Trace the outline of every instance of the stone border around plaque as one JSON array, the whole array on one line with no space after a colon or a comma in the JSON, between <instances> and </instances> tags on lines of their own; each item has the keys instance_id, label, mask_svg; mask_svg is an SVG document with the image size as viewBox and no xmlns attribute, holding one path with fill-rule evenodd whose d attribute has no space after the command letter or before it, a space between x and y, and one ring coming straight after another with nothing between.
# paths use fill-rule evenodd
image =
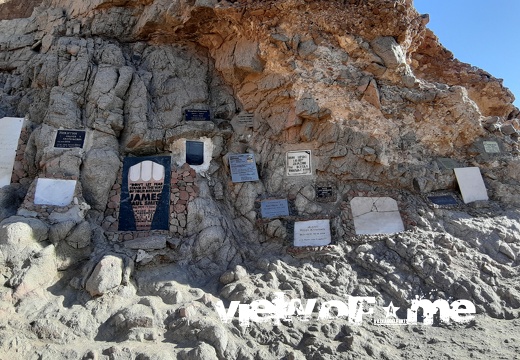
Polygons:
<instances>
[{"instance_id":1,"label":"stone border around plaque","mask_svg":"<svg viewBox=\"0 0 520 360\"><path fill-rule=\"evenodd\" d=\"M185 109L184 112L184 117L185 121L190 122L196 122L200 121L205 122L211 121L211 117L210 110L200 109Z\"/></svg>"},{"instance_id":2,"label":"stone border around plaque","mask_svg":"<svg viewBox=\"0 0 520 360\"><path fill-rule=\"evenodd\" d=\"M444 191L446 192L434 192L423 195L423 197L428 206L435 209L454 209L459 208L464 204L455 192Z\"/></svg>"},{"instance_id":3,"label":"stone border around plaque","mask_svg":"<svg viewBox=\"0 0 520 360\"><path fill-rule=\"evenodd\" d=\"M290 150L286 152L286 176L304 176L313 175L312 162L312 150Z\"/></svg>"},{"instance_id":4,"label":"stone border around plaque","mask_svg":"<svg viewBox=\"0 0 520 360\"><path fill-rule=\"evenodd\" d=\"M86 130L79 130L57 129L54 140L54 148L68 149L75 148L83 148L85 144L86 136Z\"/></svg>"}]
</instances>

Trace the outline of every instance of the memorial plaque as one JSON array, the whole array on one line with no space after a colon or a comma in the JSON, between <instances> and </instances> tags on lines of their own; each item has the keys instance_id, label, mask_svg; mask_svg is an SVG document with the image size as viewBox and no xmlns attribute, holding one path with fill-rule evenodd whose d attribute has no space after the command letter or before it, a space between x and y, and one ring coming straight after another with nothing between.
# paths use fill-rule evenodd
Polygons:
<instances>
[{"instance_id":1,"label":"memorial plaque","mask_svg":"<svg viewBox=\"0 0 520 360\"><path fill-rule=\"evenodd\" d=\"M5 117L0 120L0 187L2 187L10 184L16 155L16 153L24 119L22 118L15 118Z\"/></svg>"},{"instance_id":2,"label":"memorial plaque","mask_svg":"<svg viewBox=\"0 0 520 360\"><path fill-rule=\"evenodd\" d=\"M482 176L478 167L469 167L465 168L455 168L454 170L464 203L468 203L481 200L488 200L487 192Z\"/></svg>"},{"instance_id":3,"label":"memorial plaque","mask_svg":"<svg viewBox=\"0 0 520 360\"><path fill-rule=\"evenodd\" d=\"M295 222L294 227L294 246L323 246L331 244L331 238L330 225L329 220L311 220L305 221Z\"/></svg>"},{"instance_id":4,"label":"memorial plaque","mask_svg":"<svg viewBox=\"0 0 520 360\"><path fill-rule=\"evenodd\" d=\"M451 170L460 166L455 160L448 158L439 158L437 160L442 169Z\"/></svg>"},{"instance_id":5,"label":"memorial plaque","mask_svg":"<svg viewBox=\"0 0 520 360\"><path fill-rule=\"evenodd\" d=\"M272 218L285 216L289 216L288 200L284 199L278 199L274 200L267 200L261 201L261 213L263 218Z\"/></svg>"},{"instance_id":6,"label":"memorial plaque","mask_svg":"<svg viewBox=\"0 0 520 360\"><path fill-rule=\"evenodd\" d=\"M158 156L156 157L141 157L143 158L129 157L125 158L123 166L123 179L121 193L121 197L119 221L119 231L128 231L169 230L169 211L171 172L171 158L167 156Z\"/></svg>"},{"instance_id":7,"label":"memorial plaque","mask_svg":"<svg viewBox=\"0 0 520 360\"><path fill-rule=\"evenodd\" d=\"M431 195L427 197L429 201L430 201L434 204L440 206L454 206L458 205L458 202L456 198L452 195Z\"/></svg>"},{"instance_id":8,"label":"memorial plaque","mask_svg":"<svg viewBox=\"0 0 520 360\"><path fill-rule=\"evenodd\" d=\"M186 141L186 163L190 165L202 165L204 162L204 143L199 141Z\"/></svg>"},{"instance_id":9,"label":"memorial plaque","mask_svg":"<svg viewBox=\"0 0 520 360\"><path fill-rule=\"evenodd\" d=\"M332 186L317 186L316 189L316 199L319 201L333 201L335 200L335 196L334 187Z\"/></svg>"},{"instance_id":10,"label":"memorial plaque","mask_svg":"<svg viewBox=\"0 0 520 360\"><path fill-rule=\"evenodd\" d=\"M86 131L82 130L58 130L56 136L54 146L56 148L82 148L84 144L85 139Z\"/></svg>"},{"instance_id":11,"label":"memorial plaque","mask_svg":"<svg viewBox=\"0 0 520 360\"><path fill-rule=\"evenodd\" d=\"M258 181L259 179L255 159L253 154L235 154L229 156L229 162L232 179L233 182L239 182Z\"/></svg>"},{"instance_id":12,"label":"memorial plaque","mask_svg":"<svg viewBox=\"0 0 520 360\"><path fill-rule=\"evenodd\" d=\"M39 205L68 206L72 201L74 196L77 180L67 180L43 178L39 178L37 181L34 199L34 204Z\"/></svg>"},{"instance_id":13,"label":"memorial plaque","mask_svg":"<svg viewBox=\"0 0 520 360\"><path fill-rule=\"evenodd\" d=\"M286 162L287 176L291 176L312 175L311 160L311 150L306 150L304 151L288 151L286 155Z\"/></svg>"},{"instance_id":14,"label":"memorial plaque","mask_svg":"<svg viewBox=\"0 0 520 360\"><path fill-rule=\"evenodd\" d=\"M361 235L391 234L404 231L404 225L399 212L397 203L394 199L387 197L355 197L350 202L356 234Z\"/></svg>"},{"instance_id":15,"label":"memorial plaque","mask_svg":"<svg viewBox=\"0 0 520 360\"><path fill-rule=\"evenodd\" d=\"M243 112L238 115L238 124L242 126L252 128L254 125L254 114L250 113Z\"/></svg>"},{"instance_id":16,"label":"memorial plaque","mask_svg":"<svg viewBox=\"0 0 520 360\"><path fill-rule=\"evenodd\" d=\"M188 109L189 110L185 110L185 120L188 121L211 121L210 111L208 110Z\"/></svg>"},{"instance_id":17,"label":"memorial plaque","mask_svg":"<svg viewBox=\"0 0 520 360\"><path fill-rule=\"evenodd\" d=\"M483 146L486 153L491 154L495 154L500 153L500 148L497 142L495 141L483 141Z\"/></svg>"}]
</instances>

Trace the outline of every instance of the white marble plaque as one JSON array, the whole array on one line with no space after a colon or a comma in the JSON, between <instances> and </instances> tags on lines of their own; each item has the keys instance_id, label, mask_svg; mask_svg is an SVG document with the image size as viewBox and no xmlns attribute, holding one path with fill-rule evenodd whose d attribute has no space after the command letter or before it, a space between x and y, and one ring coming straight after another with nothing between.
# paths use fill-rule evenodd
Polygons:
<instances>
[{"instance_id":1,"label":"white marble plaque","mask_svg":"<svg viewBox=\"0 0 520 360\"><path fill-rule=\"evenodd\" d=\"M454 170L464 203L469 203L480 200L489 200L487 192L482 176L478 167L469 167L465 168L455 168Z\"/></svg>"},{"instance_id":2,"label":"white marble plaque","mask_svg":"<svg viewBox=\"0 0 520 360\"><path fill-rule=\"evenodd\" d=\"M404 225L398 209L398 204L394 199L387 197L355 197L350 201L356 234L362 235L390 234L404 231Z\"/></svg>"},{"instance_id":3,"label":"white marble plaque","mask_svg":"<svg viewBox=\"0 0 520 360\"><path fill-rule=\"evenodd\" d=\"M291 176L312 175L311 160L311 150L304 150L302 151L288 151L286 155L286 172L287 176Z\"/></svg>"},{"instance_id":4,"label":"white marble plaque","mask_svg":"<svg viewBox=\"0 0 520 360\"><path fill-rule=\"evenodd\" d=\"M63 180L57 179L39 178L37 182L34 201L34 204L39 205L67 206L72 202L76 186L76 180Z\"/></svg>"},{"instance_id":5,"label":"white marble plaque","mask_svg":"<svg viewBox=\"0 0 520 360\"><path fill-rule=\"evenodd\" d=\"M17 118L5 117L0 120L0 187L2 187L10 184L15 160L18 143L24 119L22 118Z\"/></svg>"},{"instance_id":6,"label":"white marble plaque","mask_svg":"<svg viewBox=\"0 0 520 360\"><path fill-rule=\"evenodd\" d=\"M491 154L495 154L500 153L500 148L497 142L495 141L483 141L483 146L486 153Z\"/></svg>"},{"instance_id":7,"label":"white marble plaque","mask_svg":"<svg viewBox=\"0 0 520 360\"><path fill-rule=\"evenodd\" d=\"M307 221L295 222L294 227L294 246L323 246L327 245L331 243L331 239L330 226L329 220L311 220Z\"/></svg>"}]
</instances>

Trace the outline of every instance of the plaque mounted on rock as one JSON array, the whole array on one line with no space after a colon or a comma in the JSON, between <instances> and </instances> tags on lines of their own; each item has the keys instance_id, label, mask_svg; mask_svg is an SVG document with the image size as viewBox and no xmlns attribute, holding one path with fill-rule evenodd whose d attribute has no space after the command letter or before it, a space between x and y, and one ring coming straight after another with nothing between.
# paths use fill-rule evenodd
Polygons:
<instances>
[{"instance_id":1,"label":"plaque mounted on rock","mask_svg":"<svg viewBox=\"0 0 520 360\"><path fill-rule=\"evenodd\" d=\"M489 200L487 192L479 167L468 167L466 168L455 168L454 170L464 203L468 204L475 201L484 200Z\"/></svg>"},{"instance_id":2,"label":"plaque mounted on rock","mask_svg":"<svg viewBox=\"0 0 520 360\"><path fill-rule=\"evenodd\" d=\"M210 111L208 110L190 109L186 109L184 112L185 120L188 121L211 121L211 118Z\"/></svg>"},{"instance_id":3,"label":"plaque mounted on rock","mask_svg":"<svg viewBox=\"0 0 520 360\"><path fill-rule=\"evenodd\" d=\"M254 125L254 114L245 112L241 112L237 117L238 117L238 124L245 127L250 128L252 128Z\"/></svg>"},{"instance_id":4,"label":"plaque mounted on rock","mask_svg":"<svg viewBox=\"0 0 520 360\"><path fill-rule=\"evenodd\" d=\"M57 130L54 146L56 148L83 148L85 140L86 131L82 130Z\"/></svg>"},{"instance_id":5,"label":"plaque mounted on rock","mask_svg":"<svg viewBox=\"0 0 520 360\"><path fill-rule=\"evenodd\" d=\"M232 182L241 182L258 181L259 179L255 159L254 154L233 154L229 156L229 162L232 180Z\"/></svg>"},{"instance_id":6,"label":"plaque mounted on rock","mask_svg":"<svg viewBox=\"0 0 520 360\"><path fill-rule=\"evenodd\" d=\"M123 173L119 221L119 231L136 231L159 230L169 230L169 225L171 166L171 158L167 156L159 156L155 157L144 157L140 158L130 157L125 158L123 166Z\"/></svg>"},{"instance_id":7,"label":"plaque mounted on rock","mask_svg":"<svg viewBox=\"0 0 520 360\"><path fill-rule=\"evenodd\" d=\"M272 200L265 200L261 201L261 212L262 218L274 218L278 217L289 216L289 212L288 203L287 199L274 199Z\"/></svg>"},{"instance_id":8,"label":"plaque mounted on rock","mask_svg":"<svg viewBox=\"0 0 520 360\"><path fill-rule=\"evenodd\" d=\"M404 225L398 209L398 204L394 199L387 197L355 197L350 202L356 234L361 235L391 234L404 231Z\"/></svg>"},{"instance_id":9,"label":"plaque mounted on rock","mask_svg":"<svg viewBox=\"0 0 520 360\"><path fill-rule=\"evenodd\" d=\"M327 218L327 220L314 220L295 222L294 227L294 246L322 246L329 245L331 242L330 221Z\"/></svg>"},{"instance_id":10,"label":"plaque mounted on rock","mask_svg":"<svg viewBox=\"0 0 520 360\"><path fill-rule=\"evenodd\" d=\"M430 202L435 205L439 207L450 207L459 205L459 203L453 194L440 194L438 195L428 195L427 197Z\"/></svg>"},{"instance_id":11,"label":"plaque mounted on rock","mask_svg":"<svg viewBox=\"0 0 520 360\"><path fill-rule=\"evenodd\" d=\"M5 117L0 120L0 187L2 187L10 184L12 176L16 153L24 119L22 118L15 118Z\"/></svg>"},{"instance_id":12,"label":"plaque mounted on rock","mask_svg":"<svg viewBox=\"0 0 520 360\"><path fill-rule=\"evenodd\" d=\"M320 202L331 202L336 200L336 194L334 190L334 187L329 185L330 186L316 186L316 200Z\"/></svg>"},{"instance_id":13,"label":"plaque mounted on rock","mask_svg":"<svg viewBox=\"0 0 520 360\"><path fill-rule=\"evenodd\" d=\"M312 175L311 158L311 150L301 150L299 151L288 151L286 155L286 172L287 176L295 176Z\"/></svg>"},{"instance_id":14,"label":"plaque mounted on rock","mask_svg":"<svg viewBox=\"0 0 520 360\"><path fill-rule=\"evenodd\" d=\"M52 179L46 178L38 178L34 198L34 204L37 205L65 206L70 205L73 199L76 187L77 181L73 180Z\"/></svg>"},{"instance_id":15,"label":"plaque mounted on rock","mask_svg":"<svg viewBox=\"0 0 520 360\"><path fill-rule=\"evenodd\" d=\"M450 158L438 158L437 161L441 168L441 169L450 170L454 169L455 168L460 167L459 163L454 160Z\"/></svg>"},{"instance_id":16,"label":"plaque mounted on rock","mask_svg":"<svg viewBox=\"0 0 520 360\"><path fill-rule=\"evenodd\" d=\"M497 154L501 152L500 149L499 144L495 141L483 141L482 144L483 147L485 152L488 154Z\"/></svg>"},{"instance_id":17,"label":"plaque mounted on rock","mask_svg":"<svg viewBox=\"0 0 520 360\"><path fill-rule=\"evenodd\" d=\"M192 141L186 140L186 163L190 165L202 165L204 162L204 142L198 141Z\"/></svg>"}]
</instances>

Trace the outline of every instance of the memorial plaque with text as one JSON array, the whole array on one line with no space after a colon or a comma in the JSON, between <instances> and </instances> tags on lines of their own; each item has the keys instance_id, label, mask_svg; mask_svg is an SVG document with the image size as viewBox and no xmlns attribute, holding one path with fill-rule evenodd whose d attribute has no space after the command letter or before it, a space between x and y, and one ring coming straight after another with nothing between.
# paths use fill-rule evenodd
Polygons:
<instances>
[{"instance_id":1,"label":"memorial plaque with text","mask_svg":"<svg viewBox=\"0 0 520 360\"><path fill-rule=\"evenodd\" d=\"M316 200L319 201L325 202L330 201L334 201L335 199L335 194L334 187L332 186L317 186L316 189Z\"/></svg>"},{"instance_id":2,"label":"memorial plaque with text","mask_svg":"<svg viewBox=\"0 0 520 360\"><path fill-rule=\"evenodd\" d=\"M211 121L210 111L208 110L187 109L189 110L185 110L185 120L188 121Z\"/></svg>"},{"instance_id":3,"label":"memorial plaque with text","mask_svg":"<svg viewBox=\"0 0 520 360\"><path fill-rule=\"evenodd\" d=\"M250 113L240 113L238 116L238 121L239 125L246 127L252 128L254 125L254 114Z\"/></svg>"},{"instance_id":4,"label":"memorial plaque with text","mask_svg":"<svg viewBox=\"0 0 520 360\"><path fill-rule=\"evenodd\" d=\"M202 165L204 162L204 143L199 141L186 141L186 163L190 165Z\"/></svg>"},{"instance_id":5,"label":"memorial plaque with text","mask_svg":"<svg viewBox=\"0 0 520 360\"><path fill-rule=\"evenodd\" d=\"M500 148L497 142L495 141L483 141L483 146L486 153L491 154L496 154L500 153Z\"/></svg>"},{"instance_id":6,"label":"memorial plaque with text","mask_svg":"<svg viewBox=\"0 0 520 360\"><path fill-rule=\"evenodd\" d=\"M77 182L76 180L48 179L50 178L40 178L37 180L34 200L34 204L39 205L66 206L72 203Z\"/></svg>"},{"instance_id":7,"label":"memorial plaque with text","mask_svg":"<svg viewBox=\"0 0 520 360\"><path fill-rule=\"evenodd\" d=\"M272 218L285 216L289 216L288 200L284 199L277 199L273 200L267 200L261 201L261 213L263 218Z\"/></svg>"},{"instance_id":8,"label":"memorial plaque with text","mask_svg":"<svg viewBox=\"0 0 520 360\"><path fill-rule=\"evenodd\" d=\"M82 148L84 144L85 139L86 131L82 130L58 130L56 136L54 146L56 148Z\"/></svg>"},{"instance_id":9,"label":"memorial plaque with text","mask_svg":"<svg viewBox=\"0 0 520 360\"><path fill-rule=\"evenodd\" d=\"M166 156L158 156L156 157L128 157L124 159L123 168L123 179L121 193L119 224L119 231L126 231L169 230L169 209L171 173L171 158Z\"/></svg>"},{"instance_id":10,"label":"memorial plaque with text","mask_svg":"<svg viewBox=\"0 0 520 360\"><path fill-rule=\"evenodd\" d=\"M458 202L456 198L452 195L432 195L427 197L429 201L430 201L434 204L440 206L454 206L458 205Z\"/></svg>"},{"instance_id":11,"label":"memorial plaque with text","mask_svg":"<svg viewBox=\"0 0 520 360\"><path fill-rule=\"evenodd\" d=\"M312 175L311 160L311 150L306 150L304 151L288 151L286 155L286 172L287 176L291 176Z\"/></svg>"},{"instance_id":12,"label":"memorial plaque with text","mask_svg":"<svg viewBox=\"0 0 520 360\"><path fill-rule=\"evenodd\" d=\"M467 204L475 201L488 200L487 190L479 168L477 167L469 167L465 168L458 168L454 169L458 185L462 196L463 202Z\"/></svg>"},{"instance_id":13,"label":"memorial plaque with text","mask_svg":"<svg viewBox=\"0 0 520 360\"><path fill-rule=\"evenodd\" d=\"M305 221L295 222L294 227L294 246L323 246L331 244L331 238L330 225L329 220L311 220Z\"/></svg>"},{"instance_id":14,"label":"memorial plaque with text","mask_svg":"<svg viewBox=\"0 0 520 360\"><path fill-rule=\"evenodd\" d=\"M253 154L235 154L229 156L229 162L232 180L234 182L239 182L258 181L259 179L255 159Z\"/></svg>"},{"instance_id":15,"label":"memorial plaque with text","mask_svg":"<svg viewBox=\"0 0 520 360\"><path fill-rule=\"evenodd\" d=\"M24 119L22 118L12 118L7 117L0 119L0 187L2 187L10 184L16 155L16 153Z\"/></svg>"}]
</instances>

